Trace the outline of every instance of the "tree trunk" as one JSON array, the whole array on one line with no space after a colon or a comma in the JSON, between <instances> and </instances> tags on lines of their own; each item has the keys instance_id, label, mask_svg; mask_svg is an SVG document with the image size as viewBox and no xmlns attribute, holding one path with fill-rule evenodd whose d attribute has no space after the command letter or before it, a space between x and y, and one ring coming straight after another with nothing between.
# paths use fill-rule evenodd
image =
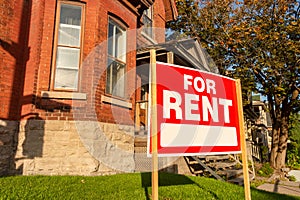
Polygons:
<instances>
[{"instance_id":1,"label":"tree trunk","mask_svg":"<svg viewBox=\"0 0 300 200\"><path fill-rule=\"evenodd\" d=\"M272 145L270 159L270 165L274 168L276 169L276 164L278 149L280 131L279 126L274 127L273 125L272 134ZM273 123L276 124L278 123Z\"/></svg>"},{"instance_id":2,"label":"tree trunk","mask_svg":"<svg viewBox=\"0 0 300 200\"><path fill-rule=\"evenodd\" d=\"M271 152L270 163L273 168L278 169L285 167L285 163L287 147L288 133L288 117L283 117L279 120L278 118L273 128L272 148Z\"/></svg>"},{"instance_id":3,"label":"tree trunk","mask_svg":"<svg viewBox=\"0 0 300 200\"><path fill-rule=\"evenodd\" d=\"M279 169L285 167L286 153L287 149L288 133L288 126L289 116L286 116L282 118L281 128L281 132L279 140L279 153L277 158L277 162L278 166Z\"/></svg>"}]
</instances>

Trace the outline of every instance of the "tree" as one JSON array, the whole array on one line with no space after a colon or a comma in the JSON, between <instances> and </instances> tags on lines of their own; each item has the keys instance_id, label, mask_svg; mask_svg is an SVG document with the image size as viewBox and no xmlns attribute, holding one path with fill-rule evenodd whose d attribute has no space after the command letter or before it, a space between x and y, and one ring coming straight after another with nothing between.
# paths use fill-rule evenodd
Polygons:
<instances>
[{"instance_id":1,"label":"tree","mask_svg":"<svg viewBox=\"0 0 300 200\"><path fill-rule=\"evenodd\" d=\"M300 113L296 112L297 113L293 113L290 115L289 134L289 141L287 151L287 163L289 166L299 168L300 166Z\"/></svg>"},{"instance_id":2,"label":"tree","mask_svg":"<svg viewBox=\"0 0 300 200\"><path fill-rule=\"evenodd\" d=\"M299 108L300 77L299 76L300 52L300 27L299 12L300 8L299 3L295 0L285 1L287 0L247 0L177 0L177 7L179 15L178 20L168 24L169 28L181 33L186 36L199 38L201 45L205 47L216 63L221 74L242 79L243 97L247 97L252 91L257 92L267 97L272 121L272 145L270 162L272 167L279 169L285 166L285 162L287 146L289 121L289 117L293 109Z\"/></svg>"}]
</instances>

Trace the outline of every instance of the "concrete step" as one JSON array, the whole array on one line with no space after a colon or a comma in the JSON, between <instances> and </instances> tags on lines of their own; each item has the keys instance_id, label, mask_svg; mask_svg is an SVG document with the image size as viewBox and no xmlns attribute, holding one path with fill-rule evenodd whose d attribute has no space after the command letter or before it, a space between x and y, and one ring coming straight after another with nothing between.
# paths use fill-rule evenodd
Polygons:
<instances>
[{"instance_id":1,"label":"concrete step","mask_svg":"<svg viewBox=\"0 0 300 200\"><path fill-rule=\"evenodd\" d=\"M199 164L197 161L192 158L193 157L187 156L189 157L184 157L186 158L186 162L190 165L195 165Z\"/></svg>"},{"instance_id":2,"label":"concrete step","mask_svg":"<svg viewBox=\"0 0 300 200\"><path fill-rule=\"evenodd\" d=\"M206 156L205 159L206 162L210 162L213 161L213 162L225 160L229 160L230 156L228 155L213 155L211 156Z\"/></svg>"},{"instance_id":3,"label":"concrete step","mask_svg":"<svg viewBox=\"0 0 300 200\"><path fill-rule=\"evenodd\" d=\"M239 169L237 170L225 170L227 179L230 179L235 178L243 174L243 169Z\"/></svg>"},{"instance_id":4,"label":"concrete step","mask_svg":"<svg viewBox=\"0 0 300 200\"><path fill-rule=\"evenodd\" d=\"M243 184L244 186L244 176L242 175L239 176L233 179L228 180L227 182L237 184L242 186ZM249 174L249 180L251 180L255 177L254 176L253 174Z\"/></svg>"},{"instance_id":5,"label":"concrete step","mask_svg":"<svg viewBox=\"0 0 300 200\"><path fill-rule=\"evenodd\" d=\"M236 166L237 162L238 161L232 161L234 162L228 161L223 161L225 162L220 162L210 163L206 165L217 170L223 169L223 170L231 168L235 166Z\"/></svg>"},{"instance_id":6,"label":"concrete step","mask_svg":"<svg viewBox=\"0 0 300 200\"><path fill-rule=\"evenodd\" d=\"M220 180L226 179L229 182L239 184L243 184L243 169L237 168L238 161L233 158L233 156L227 155L213 155L211 156L205 156L189 157L185 157L186 162L191 172L196 175L202 175L208 173ZM252 173L251 176L253 177Z\"/></svg>"},{"instance_id":7,"label":"concrete step","mask_svg":"<svg viewBox=\"0 0 300 200\"><path fill-rule=\"evenodd\" d=\"M192 172L194 173L192 174L198 175L203 174L204 171L202 170L196 170Z\"/></svg>"}]
</instances>

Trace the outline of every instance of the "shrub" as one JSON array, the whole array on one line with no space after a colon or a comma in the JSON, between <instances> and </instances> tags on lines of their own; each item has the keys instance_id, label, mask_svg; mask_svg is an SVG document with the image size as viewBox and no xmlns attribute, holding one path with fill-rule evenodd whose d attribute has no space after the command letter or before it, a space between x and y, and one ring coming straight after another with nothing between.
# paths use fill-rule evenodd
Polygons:
<instances>
[{"instance_id":1,"label":"shrub","mask_svg":"<svg viewBox=\"0 0 300 200\"><path fill-rule=\"evenodd\" d=\"M260 176L267 177L271 175L272 173L273 175L274 170L270 165L270 163L266 162L268 163L264 163L262 166L257 172Z\"/></svg>"},{"instance_id":2,"label":"shrub","mask_svg":"<svg viewBox=\"0 0 300 200\"><path fill-rule=\"evenodd\" d=\"M295 182L297 180L295 176L291 175L293 176L288 176L289 181L291 181Z\"/></svg>"}]
</instances>

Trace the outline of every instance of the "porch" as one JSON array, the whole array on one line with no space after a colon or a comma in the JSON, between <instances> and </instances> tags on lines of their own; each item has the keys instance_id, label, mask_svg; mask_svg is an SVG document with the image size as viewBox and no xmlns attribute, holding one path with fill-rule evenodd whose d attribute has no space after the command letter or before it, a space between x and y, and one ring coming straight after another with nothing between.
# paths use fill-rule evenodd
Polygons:
<instances>
[{"instance_id":1,"label":"porch","mask_svg":"<svg viewBox=\"0 0 300 200\"><path fill-rule=\"evenodd\" d=\"M184 66L214 73L218 73L218 69L214 64L212 60L204 49L200 45L196 39L186 39L188 40L172 41L161 44L151 45L153 46L140 47L137 51L137 65L136 69L138 90L136 91L135 116L135 137L134 146L136 171L151 171L151 158L147 158L147 135L149 124L148 120L149 94L149 87L150 83L149 76L149 67L151 63L151 60ZM191 174L191 173L183 157L168 157L168 158L159 158L159 169L180 174ZM167 73L165 78L171 78Z\"/></svg>"}]
</instances>

